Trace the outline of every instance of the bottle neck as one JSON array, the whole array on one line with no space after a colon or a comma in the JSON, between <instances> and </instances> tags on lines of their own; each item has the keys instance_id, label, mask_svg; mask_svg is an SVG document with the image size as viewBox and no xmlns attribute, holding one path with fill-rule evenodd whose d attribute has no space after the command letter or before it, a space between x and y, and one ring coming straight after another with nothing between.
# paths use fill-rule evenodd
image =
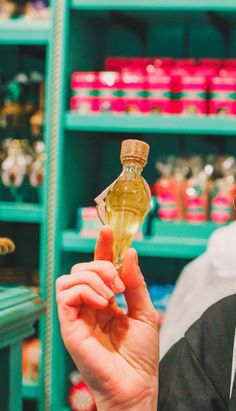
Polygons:
<instances>
[{"instance_id":1,"label":"bottle neck","mask_svg":"<svg viewBox=\"0 0 236 411\"><path fill-rule=\"evenodd\" d=\"M123 168L121 176L122 177L126 179L134 179L140 177L144 166L144 164L136 160L130 160L132 159L125 161L123 161L122 166L123 164Z\"/></svg>"}]
</instances>

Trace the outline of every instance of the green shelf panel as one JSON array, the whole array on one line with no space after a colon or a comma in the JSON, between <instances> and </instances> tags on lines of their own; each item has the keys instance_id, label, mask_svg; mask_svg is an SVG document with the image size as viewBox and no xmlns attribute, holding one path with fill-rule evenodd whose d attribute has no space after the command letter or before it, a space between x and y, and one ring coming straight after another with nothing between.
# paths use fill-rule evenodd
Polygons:
<instances>
[{"instance_id":1,"label":"green shelf panel","mask_svg":"<svg viewBox=\"0 0 236 411\"><path fill-rule=\"evenodd\" d=\"M185 10L190 11L236 11L236 4L235 0L167 0L71 0L71 6L73 9L86 10L152 10L177 10L181 11Z\"/></svg>"},{"instance_id":2,"label":"green shelf panel","mask_svg":"<svg viewBox=\"0 0 236 411\"><path fill-rule=\"evenodd\" d=\"M204 252L208 243L208 239L211 234L218 226L211 223L207 223L199 225L184 223L167 223L159 222L155 224L155 229L153 230L156 234L138 241L135 241L133 244L140 256L151 257L187 258L195 258ZM62 251L72 252L89 253L93 252L96 240L95 238L86 238L80 236L79 232L72 230L62 232L61 245Z\"/></svg>"},{"instance_id":3,"label":"green shelf panel","mask_svg":"<svg viewBox=\"0 0 236 411\"><path fill-rule=\"evenodd\" d=\"M236 118L228 118L224 119L205 116L206 117L188 117L184 118L179 116L159 117L148 115L139 116L131 115L114 115L110 114L88 115L79 115L76 113L68 112L66 115L65 126L67 130L101 132L108 132L153 133L180 134L192 134L223 135L236 136Z\"/></svg>"},{"instance_id":4,"label":"green shelf panel","mask_svg":"<svg viewBox=\"0 0 236 411\"><path fill-rule=\"evenodd\" d=\"M23 18L19 18L17 19L1 20L0 25L0 44L12 44L33 45L37 45L48 44L50 37L50 20L27 20Z\"/></svg>"},{"instance_id":5,"label":"green shelf panel","mask_svg":"<svg viewBox=\"0 0 236 411\"><path fill-rule=\"evenodd\" d=\"M39 223L42 221L43 213L43 209L41 205L39 204L22 203L4 202L0 202L0 221L13 222L35 223Z\"/></svg>"},{"instance_id":6,"label":"green shelf panel","mask_svg":"<svg viewBox=\"0 0 236 411\"><path fill-rule=\"evenodd\" d=\"M33 381L31 382L24 382L22 385L22 395L24 399L38 399L40 395L40 388L38 383Z\"/></svg>"}]
</instances>

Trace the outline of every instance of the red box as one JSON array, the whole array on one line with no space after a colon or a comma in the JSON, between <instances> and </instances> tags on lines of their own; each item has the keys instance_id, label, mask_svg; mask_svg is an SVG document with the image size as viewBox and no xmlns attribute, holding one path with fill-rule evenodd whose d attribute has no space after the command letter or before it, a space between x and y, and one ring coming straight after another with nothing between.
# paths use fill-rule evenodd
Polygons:
<instances>
[{"instance_id":1,"label":"red box","mask_svg":"<svg viewBox=\"0 0 236 411\"><path fill-rule=\"evenodd\" d=\"M114 113L123 111L122 98L123 100L123 89L122 91L123 84L121 80L121 74L117 72L105 71L98 73L97 78L98 76L98 110L101 112L112 112Z\"/></svg>"},{"instance_id":2,"label":"red box","mask_svg":"<svg viewBox=\"0 0 236 411\"><path fill-rule=\"evenodd\" d=\"M160 74L158 70L152 73L148 74L147 78L148 86L147 98L148 112L155 114L171 114L171 77L164 73Z\"/></svg>"},{"instance_id":3,"label":"red box","mask_svg":"<svg viewBox=\"0 0 236 411\"><path fill-rule=\"evenodd\" d=\"M229 76L221 77L217 76L212 79L210 87L211 95L209 105L209 115L215 115L224 117L227 116L232 116L236 115L236 78Z\"/></svg>"},{"instance_id":4,"label":"red box","mask_svg":"<svg viewBox=\"0 0 236 411\"><path fill-rule=\"evenodd\" d=\"M110 71L119 71L125 66L128 64L128 58L126 57L108 57L105 61L105 70Z\"/></svg>"},{"instance_id":5,"label":"red box","mask_svg":"<svg viewBox=\"0 0 236 411\"><path fill-rule=\"evenodd\" d=\"M146 75L142 71L138 70L134 71L135 70L122 70L123 96L123 111L129 113L148 113L148 108L147 101L145 97L147 93L147 88L148 88Z\"/></svg>"},{"instance_id":6,"label":"red box","mask_svg":"<svg viewBox=\"0 0 236 411\"><path fill-rule=\"evenodd\" d=\"M172 77L172 99L173 97L172 106L172 113L178 114L189 115L205 115L207 112L207 82L205 77L203 76L194 75L192 76L185 73L184 74L176 71Z\"/></svg>"}]
</instances>

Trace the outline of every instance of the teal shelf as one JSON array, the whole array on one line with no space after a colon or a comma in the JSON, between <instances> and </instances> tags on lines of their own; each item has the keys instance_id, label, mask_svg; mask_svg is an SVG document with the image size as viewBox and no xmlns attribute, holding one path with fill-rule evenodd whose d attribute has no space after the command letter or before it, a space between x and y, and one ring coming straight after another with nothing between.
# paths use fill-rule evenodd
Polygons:
<instances>
[{"instance_id":1,"label":"teal shelf","mask_svg":"<svg viewBox=\"0 0 236 411\"><path fill-rule=\"evenodd\" d=\"M167 0L71 0L71 6L73 9L86 10L138 10L174 10L185 11L183 10L192 11L236 11L236 4L235 0Z\"/></svg>"},{"instance_id":2,"label":"teal shelf","mask_svg":"<svg viewBox=\"0 0 236 411\"><path fill-rule=\"evenodd\" d=\"M24 18L19 18L17 19L1 20L0 25L0 44L10 44L14 45L18 44L27 45L39 45L48 44L50 37L50 21L38 20L28 20Z\"/></svg>"},{"instance_id":3,"label":"teal shelf","mask_svg":"<svg viewBox=\"0 0 236 411\"><path fill-rule=\"evenodd\" d=\"M155 225L155 233L157 234L139 241L135 241L133 244L140 256L151 257L187 258L195 258L204 252L206 248L210 234L219 226L212 223L197 225L185 223L166 223L160 222ZM67 252L92 253L96 242L96 238L86 238L80 236L79 232L72 230L62 232L61 243L61 247L62 251Z\"/></svg>"},{"instance_id":4,"label":"teal shelf","mask_svg":"<svg viewBox=\"0 0 236 411\"><path fill-rule=\"evenodd\" d=\"M39 384L36 382L29 382L25 383L25 381L22 386L22 395L24 399L38 399L40 395L40 393Z\"/></svg>"},{"instance_id":5,"label":"teal shelf","mask_svg":"<svg viewBox=\"0 0 236 411\"><path fill-rule=\"evenodd\" d=\"M21 203L5 202L0 202L0 221L13 222L36 223L41 223L43 215L43 210L40 204Z\"/></svg>"},{"instance_id":6,"label":"teal shelf","mask_svg":"<svg viewBox=\"0 0 236 411\"><path fill-rule=\"evenodd\" d=\"M158 117L150 115L137 116L133 115L114 115L110 114L88 115L78 115L77 113L69 112L66 115L65 126L67 130L100 132L137 132L144 133L189 134L227 135L232 136L236 136L236 118L225 118L227 119L208 117L186 117L186 118L178 116Z\"/></svg>"}]
</instances>

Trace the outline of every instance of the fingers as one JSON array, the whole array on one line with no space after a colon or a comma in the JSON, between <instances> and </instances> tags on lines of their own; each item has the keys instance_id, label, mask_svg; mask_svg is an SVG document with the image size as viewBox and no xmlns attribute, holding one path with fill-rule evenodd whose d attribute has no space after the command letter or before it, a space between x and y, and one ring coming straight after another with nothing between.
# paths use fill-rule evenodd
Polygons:
<instances>
[{"instance_id":1,"label":"fingers","mask_svg":"<svg viewBox=\"0 0 236 411\"><path fill-rule=\"evenodd\" d=\"M95 249L94 258L96 260L102 260L113 261L113 232L110 226L103 226L100 231L99 235Z\"/></svg>"},{"instance_id":2,"label":"fingers","mask_svg":"<svg viewBox=\"0 0 236 411\"><path fill-rule=\"evenodd\" d=\"M123 282L120 278L117 271L112 263L108 261L91 261L93 262L76 264L76 265L72 267L71 274L80 273L82 273L86 271L92 272L98 275L108 287L112 289L116 294L121 293L124 291L125 287ZM82 277L85 278L85 276Z\"/></svg>"},{"instance_id":3,"label":"fingers","mask_svg":"<svg viewBox=\"0 0 236 411\"><path fill-rule=\"evenodd\" d=\"M133 318L139 320L151 323L153 325L158 325L159 321L158 315L151 301L150 296L140 269L138 263L138 259L136 250L132 249L128 249L126 253L124 258L121 275L121 278L125 285L126 289L124 294L127 302L128 308L128 315Z\"/></svg>"},{"instance_id":4,"label":"fingers","mask_svg":"<svg viewBox=\"0 0 236 411\"><path fill-rule=\"evenodd\" d=\"M102 296L96 293L93 289L86 285L78 285L68 289L62 291L57 294L57 300L59 316L62 321L66 316L66 320L72 322L78 319L79 308L83 303L90 307L94 309L104 309L108 304L108 300Z\"/></svg>"},{"instance_id":5,"label":"fingers","mask_svg":"<svg viewBox=\"0 0 236 411\"><path fill-rule=\"evenodd\" d=\"M56 285L57 293L67 290L75 286L80 285L86 285L93 289L96 292L105 298L111 298L114 296L114 292L109 288L99 276L92 271L78 270L72 275L65 275L60 277L57 281Z\"/></svg>"}]
</instances>

